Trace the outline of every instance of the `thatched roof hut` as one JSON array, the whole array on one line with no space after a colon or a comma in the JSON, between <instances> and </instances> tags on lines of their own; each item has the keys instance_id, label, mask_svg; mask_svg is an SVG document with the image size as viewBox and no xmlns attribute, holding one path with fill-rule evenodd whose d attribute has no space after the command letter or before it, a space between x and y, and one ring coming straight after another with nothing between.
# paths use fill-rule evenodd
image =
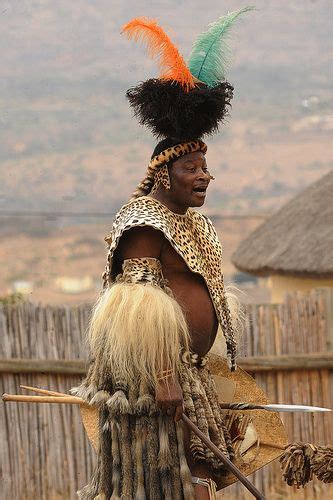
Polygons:
<instances>
[{"instance_id":1,"label":"thatched roof hut","mask_svg":"<svg viewBox=\"0 0 333 500\"><path fill-rule=\"evenodd\" d=\"M333 170L332 170L291 200L247 237L241 243L232 257L232 261L238 269L259 276L281 275L295 278L326 279L333 279Z\"/></svg>"}]
</instances>

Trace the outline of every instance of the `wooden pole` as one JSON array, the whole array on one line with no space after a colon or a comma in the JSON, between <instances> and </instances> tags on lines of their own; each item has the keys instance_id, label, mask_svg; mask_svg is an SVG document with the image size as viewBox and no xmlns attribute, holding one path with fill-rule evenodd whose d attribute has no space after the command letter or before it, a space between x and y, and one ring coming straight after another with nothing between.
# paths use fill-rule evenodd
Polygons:
<instances>
[{"instance_id":1,"label":"wooden pole","mask_svg":"<svg viewBox=\"0 0 333 500\"><path fill-rule=\"evenodd\" d=\"M260 372L287 371L318 369L333 369L333 352L313 352L309 353L301 353L273 355L262 355L239 358L237 362L240 367L246 371L258 373ZM17 373L21 374L35 373L68 375L86 375L87 363L82 359L41 359L19 358L2 358L0 361L0 373Z\"/></svg>"},{"instance_id":2,"label":"wooden pole","mask_svg":"<svg viewBox=\"0 0 333 500\"><path fill-rule=\"evenodd\" d=\"M183 413L182 415L182 419L186 424L204 443L221 461L225 465L243 484L254 496L256 498L260 500L265 500L265 496L258 490L235 465L210 441L205 434L201 432L195 424Z\"/></svg>"}]
</instances>

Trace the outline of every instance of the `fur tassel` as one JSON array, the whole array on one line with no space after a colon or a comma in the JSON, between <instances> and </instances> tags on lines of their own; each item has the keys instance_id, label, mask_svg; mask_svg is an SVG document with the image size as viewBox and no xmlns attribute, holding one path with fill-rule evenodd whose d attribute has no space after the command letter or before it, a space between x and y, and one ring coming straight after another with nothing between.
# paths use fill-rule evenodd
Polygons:
<instances>
[{"instance_id":1,"label":"fur tassel","mask_svg":"<svg viewBox=\"0 0 333 500\"><path fill-rule=\"evenodd\" d=\"M280 461L283 472L283 476L288 485L295 485L298 487L303 486L312 479L314 473L319 480L325 483L329 483L333 482L333 449L325 446L318 446L308 443L305 444L298 442L288 445L288 446L280 458Z\"/></svg>"},{"instance_id":2,"label":"fur tassel","mask_svg":"<svg viewBox=\"0 0 333 500\"><path fill-rule=\"evenodd\" d=\"M82 489L77 491L78 499L81 500L94 500L96 497L96 492L94 491L94 487L93 487L89 484L85 486Z\"/></svg>"},{"instance_id":3,"label":"fur tassel","mask_svg":"<svg viewBox=\"0 0 333 500\"><path fill-rule=\"evenodd\" d=\"M149 394L145 394L141 396L140 396L137 401L135 405L134 412L137 415L148 415L150 416L157 411L155 401L153 396Z\"/></svg>"},{"instance_id":4,"label":"fur tassel","mask_svg":"<svg viewBox=\"0 0 333 500\"><path fill-rule=\"evenodd\" d=\"M170 417L165 417L160 415L158 419L159 427L159 445L158 462L159 470L165 470L170 469L172 463L172 459L170 451L168 431L168 427L167 420Z\"/></svg>"},{"instance_id":5,"label":"fur tassel","mask_svg":"<svg viewBox=\"0 0 333 500\"><path fill-rule=\"evenodd\" d=\"M100 478L100 471L98 467L99 466L97 466L94 471L94 472L93 476L90 482L80 490L77 493L79 500L93 500L97 497L98 493Z\"/></svg>"},{"instance_id":6,"label":"fur tassel","mask_svg":"<svg viewBox=\"0 0 333 500\"><path fill-rule=\"evenodd\" d=\"M77 396L81 398L85 401L90 404L91 400L97 392L97 387L93 385L88 386L84 384L79 385L81 386L74 387L69 390L70 394Z\"/></svg>"},{"instance_id":7,"label":"fur tassel","mask_svg":"<svg viewBox=\"0 0 333 500\"><path fill-rule=\"evenodd\" d=\"M182 495L182 488L180 479L179 468L179 463L177 467L173 466L172 469L172 483L171 481L172 488L172 500L182 500L183 496ZM177 440L176 429L176 425L173 419L168 419L168 431L170 451L172 458L178 457Z\"/></svg>"},{"instance_id":8,"label":"fur tassel","mask_svg":"<svg viewBox=\"0 0 333 500\"><path fill-rule=\"evenodd\" d=\"M102 427L102 431L103 433L107 433L110 432L111 428L109 420L106 420Z\"/></svg>"},{"instance_id":9,"label":"fur tassel","mask_svg":"<svg viewBox=\"0 0 333 500\"><path fill-rule=\"evenodd\" d=\"M138 396L137 400L134 405L134 414L139 415L137 416L146 415L151 416L157 413L157 409L154 396L149 393L149 389L146 383L142 379L139 388Z\"/></svg>"},{"instance_id":10,"label":"fur tassel","mask_svg":"<svg viewBox=\"0 0 333 500\"><path fill-rule=\"evenodd\" d=\"M172 459L169 442L168 427L168 420L170 420L170 417L166 417L161 415L158 417L159 435L158 467L161 483L163 494L163 498L166 500L172 500L172 476L171 472L172 466Z\"/></svg>"},{"instance_id":11,"label":"fur tassel","mask_svg":"<svg viewBox=\"0 0 333 500\"><path fill-rule=\"evenodd\" d=\"M240 290L232 285L225 286L225 295L228 306L230 312L231 322L235 338L238 345L242 345L242 340L244 332L244 328L246 319L245 313L245 309L235 292ZM219 326L218 330L211 352L225 358L227 355L226 342L221 327Z\"/></svg>"},{"instance_id":12,"label":"fur tassel","mask_svg":"<svg viewBox=\"0 0 333 500\"><path fill-rule=\"evenodd\" d=\"M110 414L114 415L118 415L121 414L121 415L130 413L130 406L127 398L125 394L122 390L118 390L113 396L108 399L106 403L110 411Z\"/></svg>"},{"instance_id":13,"label":"fur tassel","mask_svg":"<svg viewBox=\"0 0 333 500\"><path fill-rule=\"evenodd\" d=\"M161 494L160 481L158 469L158 449L159 445L158 440L158 427L157 418L153 418L149 423L147 418L147 427L149 430L147 434L146 441L146 465L148 473L149 481L149 496L150 500L158 500L162 499Z\"/></svg>"},{"instance_id":14,"label":"fur tassel","mask_svg":"<svg viewBox=\"0 0 333 500\"><path fill-rule=\"evenodd\" d=\"M148 47L148 53L150 57L157 58L162 71L161 79L176 81L187 91L195 87L194 79L183 58L174 44L173 44L168 36L155 20L142 17L143 18L136 18L123 26L122 31L128 38L132 38L136 41L141 41L146 43Z\"/></svg>"},{"instance_id":15,"label":"fur tassel","mask_svg":"<svg viewBox=\"0 0 333 500\"><path fill-rule=\"evenodd\" d=\"M184 437L183 433L182 422L177 422L176 425L177 442L178 446L178 452L180 468L180 476L183 490L184 498L188 500L194 500L195 498L194 493L194 489L192 484L192 480L191 473L188 466L185 455L184 444Z\"/></svg>"},{"instance_id":16,"label":"fur tassel","mask_svg":"<svg viewBox=\"0 0 333 500\"><path fill-rule=\"evenodd\" d=\"M303 487L312 479L313 475L311 464L311 462L315 452L315 447L312 445L297 442L289 445L281 456L279 460L280 461L283 473L283 477L289 486Z\"/></svg>"},{"instance_id":17,"label":"fur tassel","mask_svg":"<svg viewBox=\"0 0 333 500\"><path fill-rule=\"evenodd\" d=\"M111 499L113 500L117 500L120 498L121 476L121 463L119 443L119 437L118 422L113 421L111 425L112 447L112 459L113 457L112 466L112 483L113 493Z\"/></svg>"},{"instance_id":18,"label":"fur tassel","mask_svg":"<svg viewBox=\"0 0 333 500\"><path fill-rule=\"evenodd\" d=\"M101 390L97 392L96 393L90 401L90 405L93 405L100 406L106 403L110 397L110 395L108 392Z\"/></svg>"},{"instance_id":19,"label":"fur tassel","mask_svg":"<svg viewBox=\"0 0 333 500\"><path fill-rule=\"evenodd\" d=\"M111 373L116 374L118 379L128 384L137 384L139 378L150 387L154 387L157 381L157 374L167 367L177 373L180 363L179 354L182 346L188 346L188 332L185 318L179 304L158 287L146 284L116 283L104 292L95 305L88 333L91 351L96 358ZM116 412L125 413L129 411L124 394L117 391L113 397L107 402L108 406Z\"/></svg>"},{"instance_id":20,"label":"fur tassel","mask_svg":"<svg viewBox=\"0 0 333 500\"><path fill-rule=\"evenodd\" d=\"M312 468L313 472L319 480L325 483L333 483L333 449L325 446L318 446L317 451L313 458L312 463Z\"/></svg>"},{"instance_id":21,"label":"fur tassel","mask_svg":"<svg viewBox=\"0 0 333 500\"><path fill-rule=\"evenodd\" d=\"M99 489L99 493L103 495L105 500L110 499L112 492L112 476L110 473L112 469L113 458L112 455L112 440L108 409L104 407L99 410L99 440L98 461L98 465L100 476Z\"/></svg>"},{"instance_id":22,"label":"fur tassel","mask_svg":"<svg viewBox=\"0 0 333 500\"><path fill-rule=\"evenodd\" d=\"M195 367L191 370L195 371L195 375L189 378L192 398L194 405L196 416L197 425L204 434L209 437L208 423L206 418L205 409L203 402L197 375L198 371ZM200 445L198 449L195 444L199 440L194 440L194 436L192 432L191 447L191 451L193 456L196 461L200 461L203 457L203 460L207 460L209 454L213 456L211 451L206 448L208 447L203 447L200 439L199 438Z\"/></svg>"},{"instance_id":23,"label":"fur tassel","mask_svg":"<svg viewBox=\"0 0 333 500\"><path fill-rule=\"evenodd\" d=\"M236 293L240 294L241 292L235 285L230 283L231 284L225 285L225 295L228 306L230 313L231 321L233 330L237 343L241 343L244 331L245 321L245 310L238 297Z\"/></svg>"},{"instance_id":24,"label":"fur tassel","mask_svg":"<svg viewBox=\"0 0 333 500\"><path fill-rule=\"evenodd\" d=\"M135 457L136 475L136 479L135 498L138 500L146 500L145 486L144 481L143 453L143 445L142 426L140 420L136 425L134 432L135 442Z\"/></svg>"},{"instance_id":25,"label":"fur tassel","mask_svg":"<svg viewBox=\"0 0 333 500\"><path fill-rule=\"evenodd\" d=\"M134 465L132 459L131 446L132 442L130 424L130 419L129 415L121 415L119 418L120 434L120 438L119 442L120 446L120 452L122 457L121 472L122 485L121 488L121 498L125 500L129 500L133 498L133 481Z\"/></svg>"}]
</instances>

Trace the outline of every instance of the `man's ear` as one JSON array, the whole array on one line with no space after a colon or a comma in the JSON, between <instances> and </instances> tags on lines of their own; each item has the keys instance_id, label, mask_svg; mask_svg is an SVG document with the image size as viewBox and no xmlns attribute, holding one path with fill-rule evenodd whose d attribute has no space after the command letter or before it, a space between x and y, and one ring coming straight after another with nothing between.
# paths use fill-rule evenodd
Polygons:
<instances>
[{"instance_id":1,"label":"man's ear","mask_svg":"<svg viewBox=\"0 0 333 500\"><path fill-rule=\"evenodd\" d=\"M175 161L170 161L167 165L167 166L169 173L170 179L173 175L174 171L174 165Z\"/></svg>"}]
</instances>

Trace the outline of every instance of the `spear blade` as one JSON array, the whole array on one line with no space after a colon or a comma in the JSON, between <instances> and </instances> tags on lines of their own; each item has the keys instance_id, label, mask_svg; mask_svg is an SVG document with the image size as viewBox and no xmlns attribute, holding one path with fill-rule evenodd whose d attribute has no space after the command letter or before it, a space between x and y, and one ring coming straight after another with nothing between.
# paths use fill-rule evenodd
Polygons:
<instances>
[{"instance_id":1,"label":"spear blade","mask_svg":"<svg viewBox=\"0 0 333 500\"><path fill-rule=\"evenodd\" d=\"M264 408L269 411L288 412L330 412L333 410L328 408L327 408L308 405L304 405L284 404L269 404L267 405L263 405Z\"/></svg>"},{"instance_id":2,"label":"spear blade","mask_svg":"<svg viewBox=\"0 0 333 500\"><path fill-rule=\"evenodd\" d=\"M278 412L331 412L333 409L319 407L315 406L306 405L284 404L268 404L264 405L252 403L242 403L224 403L220 404L221 409L238 410L264 410Z\"/></svg>"}]
</instances>

